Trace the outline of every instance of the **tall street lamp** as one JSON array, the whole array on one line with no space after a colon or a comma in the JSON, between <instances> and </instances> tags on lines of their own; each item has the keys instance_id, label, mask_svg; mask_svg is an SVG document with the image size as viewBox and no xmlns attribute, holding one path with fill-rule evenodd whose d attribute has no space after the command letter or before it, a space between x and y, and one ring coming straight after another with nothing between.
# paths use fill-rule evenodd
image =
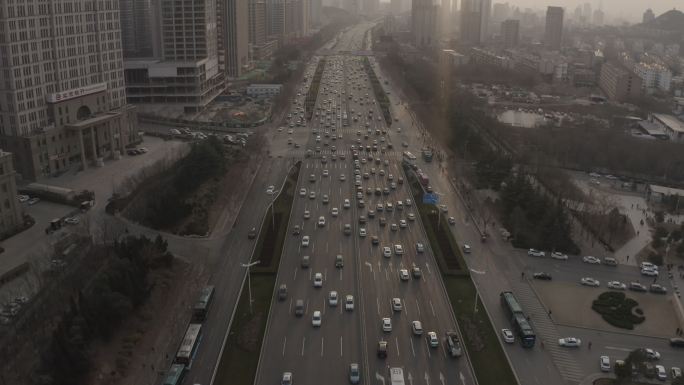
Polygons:
<instances>
[{"instance_id":1,"label":"tall street lamp","mask_svg":"<svg viewBox=\"0 0 684 385\"><path fill-rule=\"evenodd\" d=\"M250 268L260 263L258 260L247 264L241 264L242 267L247 269L248 288L249 296L249 300L250 314L253 314L253 302L251 288L251 279Z\"/></svg>"}]
</instances>

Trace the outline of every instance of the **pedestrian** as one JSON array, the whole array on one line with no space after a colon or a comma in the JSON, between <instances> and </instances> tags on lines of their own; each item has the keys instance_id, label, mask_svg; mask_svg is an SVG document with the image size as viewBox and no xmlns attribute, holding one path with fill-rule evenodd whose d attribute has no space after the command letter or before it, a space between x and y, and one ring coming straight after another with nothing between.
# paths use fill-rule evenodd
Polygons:
<instances>
[{"instance_id":1,"label":"pedestrian","mask_svg":"<svg viewBox=\"0 0 684 385\"><path fill-rule=\"evenodd\" d=\"M678 336L680 332L680 328L678 326L676 329L676 333Z\"/></svg>"},{"instance_id":2,"label":"pedestrian","mask_svg":"<svg viewBox=\"0 0 684 385\"><path fill-rule=\"evenodd\" d=\"M525 271L521 272L521 279L524 279L525 277L525 272L523 272Z\"/></svg>"},{"instance_id":3,"label":"pedestrian","mask_svg":"<svg viewBox=\"0 0 684 385\"><path fill-rule=\"evenodd\" d=\"M592 343L590 340L588 343L588 349L591 350L592 344Z\"/></svg>"},{"instance_id":4,"label":"pedestrian","mask_svg":"<svg viewBox=\"0 0 684 385\"><path fill-rule=\"evenodd\" d=\"M548 314L548 315L550 319L552 315L552 311L550 310L549 309Z\"/></svg>"},{"instance_id":5,"label":"pedestrian","mask_svg":"<svg viewBox=\"0 0 684 385\"><path fill-rule=\"evenodd\" d=\"M629 255L626 256L626 260L628 263L629 259Z\"/></svg>"}]
</instances>

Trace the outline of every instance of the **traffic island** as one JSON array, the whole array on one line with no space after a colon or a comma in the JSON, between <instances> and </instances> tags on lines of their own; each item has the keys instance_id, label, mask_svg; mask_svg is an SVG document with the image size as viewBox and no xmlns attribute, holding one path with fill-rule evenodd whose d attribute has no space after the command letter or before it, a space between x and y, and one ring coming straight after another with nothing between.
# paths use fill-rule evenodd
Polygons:
<instances>
[{"instance_id":1,"label":"traffic island","mask_svg":"<svg viewBox=\"0 0 684 385\"><path fill-rule=\"evenodd\" d=\"M624 329L633 330L635 325L643 323L645 320L642 309L638 308L638 303L633 299L626 297L625 293L619 292L603 292L592 304L592 309L601 315L604 320L613 326Z\"/></svg>"},{"instance_id":2,"label":"traffic island","mask_svg":"<svg viewBox=\"0 0 684 385\"><path fill-rule=\"evenodd\" d=\"M250 275L251 283L252 305L250 309L249 290L244 286L240 297L220 361L214 384L221 385L253 385L259 360L277 275L277 271L285 239L301 163L299 161L291 170L277 197L264 215L259 235L251 261L261 261L252 270ZM250 281L245 280L245 285Z\"/></svg>"}]
</instances>

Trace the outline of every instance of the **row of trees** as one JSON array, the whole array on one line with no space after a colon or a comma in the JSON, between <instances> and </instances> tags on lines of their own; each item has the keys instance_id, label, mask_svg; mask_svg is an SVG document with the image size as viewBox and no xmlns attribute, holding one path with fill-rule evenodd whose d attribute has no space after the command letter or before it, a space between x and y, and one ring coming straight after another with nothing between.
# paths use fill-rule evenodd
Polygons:
<instances>
[{"instance_id":1,"label":"row of trees","mask_svg":"<svg viewBox=\"0 0 684 385\"><path fill-rule=\"evenodd\" d=\"M623 364L614 364L614 372L616 376L615 384L631 384L640 373L651 378L655 377L655 371L653 366L647 357L644 349L636 349L628 354ZM684 385L684 378L681 377L672 379L671 385Z\"/></svg>"},{"instance_id":2,"label":"row of trees","mask_svg":"<svg viewBox=\"0 0 684 385\"><path fill-rule=\"evenodd\" d=\"M90 369L90 342L96 339L108 340L127 317L146 300L149 291L148 272L152 269L171 265L173 258L167 249L167 243L159 235L154 241L143 236L137 237L130 236L112 246L112 256L91 280L85 283L78 295L67 305L68 309L58 322L50 340L41 353L41 364L32 383L44 385L68 385L81 384L83 375Z\"/></svg>"}]
</instances>

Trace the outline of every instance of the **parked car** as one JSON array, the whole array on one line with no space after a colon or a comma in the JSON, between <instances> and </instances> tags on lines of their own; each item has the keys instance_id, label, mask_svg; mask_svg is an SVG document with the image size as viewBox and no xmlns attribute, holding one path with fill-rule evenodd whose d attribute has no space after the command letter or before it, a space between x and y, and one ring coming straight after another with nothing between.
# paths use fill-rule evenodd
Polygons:
<instances>
[{"instance_id":1,"label":"parked car","mask_svg":"<svg viewBox=\"0 0 684 385\"><path fill-rule=\"evenodd\" d=\"M628 289L630 290L638 292L646 292L648 291L646 287L642 284L638 282L630 282Z\"/></svg>"},{"instance_id":2,"label":"parked car","mask_svg":"<svg viewBox=\"0 0 684 385\"><path fill-rule=\"evenodd\" d=\"M580 283L583 285L587 286L596 287L600 286L600 282L597 280L593 278L589 277L583 277L585 278L581 278Z\"/></svg>"},{"instance_id":3,"label":"parked car","mask_svg":"<svg viewBox=\"0 0 684 385\"><path fill-rule=\"evenodd\" d=\"M583 262L591 264L601 264L601 260L600 259L593 256L587 256L583 257Z\"/></svg>"},{"instance_id":4,"label":"parked car","mask_svg":"<svg viewBox=\"0 0 684 385\"><path fill-rule=\"evenodd\" d=\"M534 249L529 249L528 252L528 256L541 257L545 257L545 253L542 251L541 251Z\"/></svg>"},{"instance_id":5,"label":"parked car","mask_svg":"<svg viewBox=\"0 0 684 385\"><path fill-rule=\"evenodd\" d=\"M551 258L561 260L567 260L568 258L567 254L565 254L558 252L552 252L551 254Z\"/></svg>"},{"instance_id":6,"label":"parked car","mask_svg":"<svg viewBox=\"0 0 684 385\"><path fill-rule=\"evenodd\" d=\"M565 347L580 347L581 345L581 341L579 338L571 337L565 337L567 338L562 338L558 340L560 346Z\"/></svg>"},{"instance_id":7,"label":"parked car","mask_svg":"<svg viewBox=\"0 0 684 385\"><path fill-rule=\"evenodd\" d=\"M618 281L609 281L607 284L608 288L614 289L617 290L624 290L626 289L626 285L625 284Z\"/></svg>"},{"instance_id":8,"label":"parked car","mask_svg":"<svg viewBox=\"0 0 684 385\"><path fill-rule=\"evenodd\" d=\"M533 274L533 278L541 280L552 280L552 276L549 274L545 272L538 272Z\"/></svg>"},{"instance_id":9,"label":"parked car","mask_svg":"<svg viewBox=\"0 0 684 385\"><path fill-rule=\"evenodd\" d=\"M653 293L660 294L667 294L667 288L658 284L651 284L649 288L649 291Z\"/></svg>"}]
</instances>

